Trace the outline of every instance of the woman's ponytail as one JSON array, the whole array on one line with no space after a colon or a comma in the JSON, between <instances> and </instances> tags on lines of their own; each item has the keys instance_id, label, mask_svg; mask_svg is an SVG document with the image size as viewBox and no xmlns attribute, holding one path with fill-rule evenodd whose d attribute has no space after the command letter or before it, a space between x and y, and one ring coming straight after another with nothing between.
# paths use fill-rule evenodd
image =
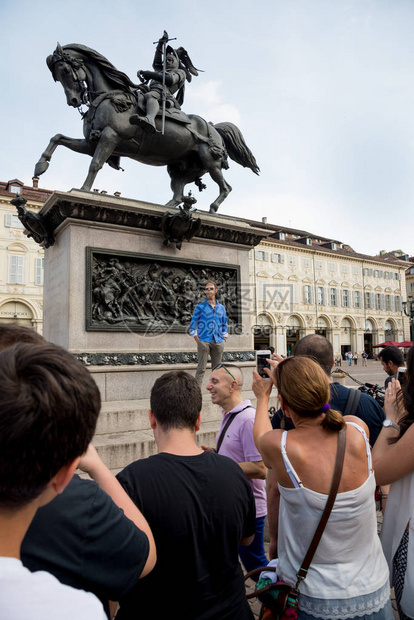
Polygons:
<instances>
[{"instance_id":1,"label":"woman's ponytail","mask_svg":"<svg viewBox=\"0 0 414 620\"><path fill-rule=\"evenodd\" d=\"M325 414L324 418L322 422L322 427L329 430L334 431L339 431L345 427L345 421L342 414L338 411L330 409L328 409Z\"/></svg>"}]
</instances>

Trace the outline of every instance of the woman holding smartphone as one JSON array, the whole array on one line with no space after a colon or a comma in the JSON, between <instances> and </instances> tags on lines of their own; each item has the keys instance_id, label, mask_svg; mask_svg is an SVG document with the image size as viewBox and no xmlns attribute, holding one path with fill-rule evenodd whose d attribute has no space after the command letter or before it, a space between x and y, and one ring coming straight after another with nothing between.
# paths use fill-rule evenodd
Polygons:
<instances>
[{"instance_id":1,"label":"woman holding smartphone","mask_svg":"<svg viewBox=\"0 0 414 620\"><path fill-rule=\"evenodd\" d=\"M373 449L373 462L378 485L391 485L386 505L381 535L384 552L388 562L396 597L400 619L414 618L414 347L410 347L407 358L407 365L401 389L400 382L394 378L387 384L384 406L386 417L382 430Z\"/></svg>"},{"instance_id":2,"label":"woman holding smartphone","mask_svg":"<svg viewBox=\"0 0 414 620\"><path fill-rule=\"evenodd\" d=\"M309 569L307 577L300 585L298 620L316 620L325 619L340 620L369 616L369 620L390 620L394 618L391 606L387 564L378 538L374 494L376 484L371 466L371 453L367 436L368 428L362 420L353 416L343 417L341 413L331 410L329 404L330 395L328 378L319 365L309 357L292 357L278 362L270 361L269 379L262 378L254 371L253 390L257 398L257 406L253 437L267 467L275 469L280 489L279 536L278 540L279 560L277 567L278 577L294 587L296 577L318 524L329 494L335 463L339 431L346 427L346 448L342 475L334 506ZM267 411L269 398L273 384L277 386L280 403L285 415L291 417L295 428L289 431L272 430Z\"/></svg>"}]
</instances>

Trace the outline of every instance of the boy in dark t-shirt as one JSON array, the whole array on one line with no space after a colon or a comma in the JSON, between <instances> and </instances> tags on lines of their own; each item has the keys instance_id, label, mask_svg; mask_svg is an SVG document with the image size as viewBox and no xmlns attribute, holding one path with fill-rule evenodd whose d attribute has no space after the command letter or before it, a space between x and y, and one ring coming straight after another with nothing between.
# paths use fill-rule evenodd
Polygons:
<instances>
[{"instance_id":1,"label":"boy in dark t-shirt","mask_svg":"<svg viewBox=\"0 0 414 620\"><path fill-rule=\"evenodd\" d=\"M200 428L202 397L197 381L190 375L182 371L166 373L155 382L151 394L150 420L159 453L131 464L118 474L118 479L149 522L157 547L157 563L153 572L140 581L129 595L121 599L117 620L134 620L138 617L159 619L172 616L177 612L182 620L205 620L213 618L224 620L245 620L254 618L246 600L243 574L238 559L238 544L251 544L255 529L255 505L252 491L239 466L229 458L201 450L196 443L196 431Z\"/></svg>"}]
</instances>

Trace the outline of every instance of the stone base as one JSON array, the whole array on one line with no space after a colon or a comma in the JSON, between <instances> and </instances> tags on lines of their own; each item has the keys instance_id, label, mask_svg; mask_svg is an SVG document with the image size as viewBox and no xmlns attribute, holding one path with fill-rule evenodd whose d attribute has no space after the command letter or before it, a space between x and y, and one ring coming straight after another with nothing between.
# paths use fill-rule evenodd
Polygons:
<instances>
[{"instance_id":1,"label":"stone base","mask_svg":"<svg viewBox=\"0 0 414 620\"><path fill-rule=\"evenodd\" d=\"M54 243L45 252L44 313L44 334L47 339L68 349L89 367L100 389L103 405L95 440L97 448L109 466L115 470L155 450L148 419L150 389L158 376L171 369L184 369L194 374L196 367L196 344L188 335L188 327L178 320L172 322L172 327L160 333L144 332L146 316L137 314L138 326L133 325L134 315L120 321L119 312L123 291L117 284L117 274L122 273L124 278L132 278L135 301L130 301L128 312L134 304L140 308L139 270L143 262L148 277L151 263L160 264L168 271L170 265L202 274L212 270L229 270L238 281L234 302L238 329L230 333L224 358L243 367L246 397L250 396L254 358L250 300L249 281L248 253L267 233L237 219L200 212L193 214L202 221L197 234L190 242L184 241L180 250L173 244L165 245L161 229L166 207L86 192L74 190L68 193L55 192L45 204L40 213ZM200 434L211 445L220 423L221 414L218 408L211 405L207 394L203 404L204 421ZM94 264L105 285L104 292L93 269ZM110 272L113 266L112 289L106 282ZM97 289L102 309L96 312ZM122 271L115 266L122 262ZM158 281L156 273L151 282Z\"/></svg>"}]
</instances>

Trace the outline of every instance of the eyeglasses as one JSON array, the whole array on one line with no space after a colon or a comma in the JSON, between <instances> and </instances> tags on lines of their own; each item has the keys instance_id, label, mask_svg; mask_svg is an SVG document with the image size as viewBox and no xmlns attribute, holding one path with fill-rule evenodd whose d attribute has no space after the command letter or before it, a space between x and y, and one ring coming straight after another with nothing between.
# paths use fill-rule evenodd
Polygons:
<instances>
[{"instance_id":1,"label":"eyeglasses","mask_svg":"<svg viewBox=\"0 0 414 620\"><path fill-rule=\"evenodd\" d=\"M205 289L206 291L211 290L215 290L215 287L205 287Z\"/></svg>"},{"instance_id":2,"label":"eyeglasses","mask_svg":"<svg viewBox=\"0 0 414 620\"><path fill-rule=\"evenodd\" d=\"M233 380L237 381L234 376L228 369L224 364L218 364L211 370L216 370L222 368L233 378Z\"/></svg>"}]
</instances>

